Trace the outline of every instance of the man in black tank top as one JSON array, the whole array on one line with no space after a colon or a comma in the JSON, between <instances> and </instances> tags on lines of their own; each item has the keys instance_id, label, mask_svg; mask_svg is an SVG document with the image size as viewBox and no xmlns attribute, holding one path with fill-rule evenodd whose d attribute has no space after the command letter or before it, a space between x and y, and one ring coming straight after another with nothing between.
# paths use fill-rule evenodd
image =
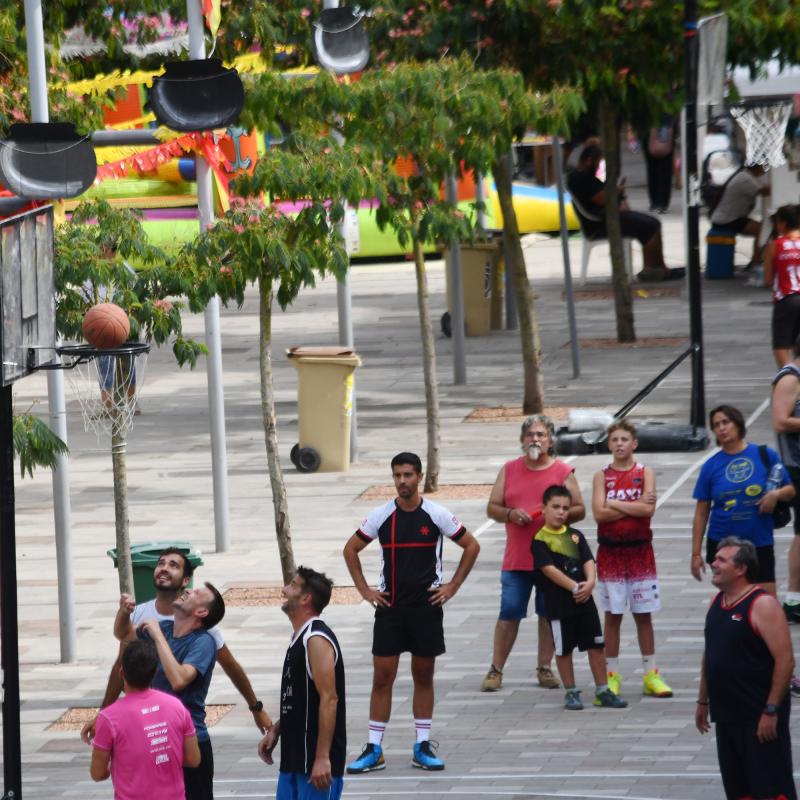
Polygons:
<instances>
[{"instance_id":1,"label":"man in black tank top","mask_svg":"<svg viewBox=\"0 0 800 800\"><path fill-rule=\"evenodd\" d=\"M273 764L272 752L280 737L282 744L276 800L338 800L342 795L346 745L345 690L344 666L338 641L332 631L318 616L330 601L332 582L325 575L300 566L293 579L283 590L284 601L282 608L289 618L294 632L284 662L281 686L280 720L270 727L258 747L259 756L268 764Z\"/></svg>"},{"instance_id":2,"label":"man in black tank top","mask_svg":"<svg viewBox=\"0 0 800 800\"><path fill-rule=\"evenodd\" d=\"M786 619L776 599L754 584L758 566L756 551L751 543L734 536L720 540L712 566L712 582L720 591L711 603L705 622L705 647L695 719L700 734L710 731L709 714L716 725L718 759L726 797L730 800L780 798L796 800L789 728L790 701L787 688L795 663Z\"/></svg>"}]
</instances>

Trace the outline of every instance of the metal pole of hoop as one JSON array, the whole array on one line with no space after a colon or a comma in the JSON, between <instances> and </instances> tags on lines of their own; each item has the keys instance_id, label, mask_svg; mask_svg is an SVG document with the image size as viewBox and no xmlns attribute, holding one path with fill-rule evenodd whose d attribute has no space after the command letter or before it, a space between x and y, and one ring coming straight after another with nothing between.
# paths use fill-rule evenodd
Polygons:
<instances>
[{"instance_id":1,"label":"metal pole of hoop","mask_svg":"<svg viewBox=\"0 0 800 800\"><path fill-rule=\"evenodd\" d=\"M686 194L687 256L690 322L690 341L692 349L691 371L692 379L690 406L690 424L695 428L702 428L705 420L705 407L702 312L699 239L699 220L700 206L696 131L697 109L697 89L698 29L696 0L685 0L684 15L685 89L686 93L684 145L685 149L686 173L685 190Z\"/></svg>"},{"instance_id":2,"label":"metal pole of hoop","mask_svg":"<svg viewBox=\"0 0 800 800\"><path fill-rule=\"evenodd\" d=\"M12 390L10 386L0 386L0 457L2 464L0 471L0 650L2 661L2 723L3 745L3 800L21 800L21 753L17 598L15 522L13 424Z\"/></svg>"}]
</instances>

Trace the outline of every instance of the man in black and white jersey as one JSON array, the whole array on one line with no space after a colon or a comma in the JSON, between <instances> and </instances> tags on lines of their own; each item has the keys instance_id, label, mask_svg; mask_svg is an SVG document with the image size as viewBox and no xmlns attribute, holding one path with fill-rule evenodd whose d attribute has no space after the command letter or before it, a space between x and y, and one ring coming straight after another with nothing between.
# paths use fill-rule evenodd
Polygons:
<instances>
[{"instance_id":1,"label":"man in black and white jersey","mask_svg":"<svg viewBox=\"0 0 800 800\"><path fill-rule=\"evenodd\" d=\"M345 545L344 558L357 589L375 608L373 647L374 674L370 705L369 740L360 756L346 768L349 773L362 773L385 768L381 744L391 710L392 692L401 653L410 650L412 676L414 685L413 706L416 734L412 765L426 770L442 770L445 763L433 752L430 736L434 699L433 678L436 657L445 652L442 608L456 593L474 565L480 549L478 542L450 511L419 495L419 484L423 477L421 461L415 453L402 452L392 459L391 466L397 497L372 511ZM377 538L381 548L381 566L379 588L370 587L363 575L359 552ZM450 582L444 582L442 564L442 537L454 542L464 549L458 566Z\"/></svg>"},{"instance_id":2,"label":"man in black and white jersey","mask_svg":"<svg viewBox=\"0 0 800 800\"><path fill-rule=\"evenodd\" d=\"M282 608L292 624L293 634L285 659L282 674L280 720L270 727L258 747L259 756L268 764L273 764L272 753L280 737L282 744L276 800L338 800L342 793L346 751L345 674L341 651L335 634L319 617L331 598L332 582L325 575L301 566L289 584L282 589L284 600Z\"/></svg>"}]
</instances>

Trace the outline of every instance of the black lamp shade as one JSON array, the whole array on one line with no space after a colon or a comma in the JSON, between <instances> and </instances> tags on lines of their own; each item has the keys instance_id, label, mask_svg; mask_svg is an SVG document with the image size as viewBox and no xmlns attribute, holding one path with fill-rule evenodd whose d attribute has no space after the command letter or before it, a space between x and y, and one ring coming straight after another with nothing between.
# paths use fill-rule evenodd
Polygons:
<instances>
[{"instance_id":1,"label":"black lamp shade","mask_svg":"<svg viewBox=\"0 0 800 800\"><path fill-rule=\"evenodd\" d=\"M322 68L337 74L347 74L360 71L366 66L369 58L369 44L363 22L364 14L354 12L351 8L341 7L322 10L318 20L314 22L314 29L312 42L315 59Z\"/></svg>"},{"instance_id":2,"label":"black lamp shade","mask_svg":"<svg viewBox=\"0 0 800 800\"><path fill-rule=\"evenodd\" d=\"M164 74L153 79L153 83L149 98L150 107L159 123L173 130L184 132L215 129L229 126L237 121L244 104L244 89L237 70L225 68L218 58L166 63Z\"/></svg>"},{"instance_id":3,"label":"black lamp shade","mask_svg":"<svg viewBox=\"0 0 800 800\"><path fill-rule=\"evenodd\" d=\"M17 196L32 199L72 198L81 195L90 187L96 178L97 166L94 150L89 139L77 133L72 123L16 123L10 127L8 138L0 142L0 182Z\"/></svg>"}]
</instances>

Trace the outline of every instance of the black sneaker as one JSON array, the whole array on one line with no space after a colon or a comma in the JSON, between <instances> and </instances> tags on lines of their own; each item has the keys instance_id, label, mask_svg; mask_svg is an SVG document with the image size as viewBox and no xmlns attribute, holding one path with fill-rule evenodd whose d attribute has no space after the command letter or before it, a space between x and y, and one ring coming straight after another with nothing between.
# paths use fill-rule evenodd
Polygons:
<instances>
[{"instance_id":1,"label":"black sneaker","mask_svg":"<svg viewBox=\"0 0 800 800\"><path fill-rule=\"evenodd\" d=\"M782 607L787 620L790 623L800 624L800 603L791 603L784 602Z\"/></svg>"}]
</instances>

